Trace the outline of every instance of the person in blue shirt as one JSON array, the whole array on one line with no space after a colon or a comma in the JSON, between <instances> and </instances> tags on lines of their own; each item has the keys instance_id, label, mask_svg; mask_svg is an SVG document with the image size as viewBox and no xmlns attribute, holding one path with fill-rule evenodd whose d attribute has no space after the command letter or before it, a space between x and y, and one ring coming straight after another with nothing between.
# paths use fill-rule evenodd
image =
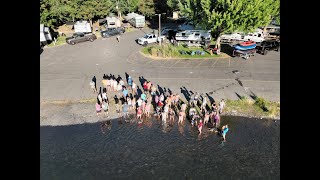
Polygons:
<instances>
[{"instance_id":1,"label":"person in blue shirt","mask_svg":"<svg viewBox=\"0 0 320 180\"><path fill-rule=\"evenodd\" d=\"M128 84L130 88L132 85L132 81L133 83L131 76L129 76L128 79Z\"/></svg>"},{"instance_id":2,"label":"person in blue shirt","mask_svg":"<svg viewBox=\"0 0 320 180\"><path fill-rule=\"evenodd\" d=\"M146 94L144 93L141 94L141 99L144 101L146 101Z\"/></svg>"},{"instance_id":3,"label":"person in blue shirt","mask_svg":"<svg viewBox=\"0 0 320 180\"><path fill-rule=\"evenodd\" d=\"M222 127L222 131L221 132L223 139L224 142L226 142L226 137L225 137L227 132L229 131L228 125L226 125Z\"/></svg>"},{"instance_id":4,"label":"person in blue shirt","mask_svg":"<svg viewBox=\"0 0 320 180\"><path fill-rule=\"evenodd\" d=\"M125 87L122 92L123 92L123 95L125 99L128 95L128 91Z\"/></svg>"}]
</instances>

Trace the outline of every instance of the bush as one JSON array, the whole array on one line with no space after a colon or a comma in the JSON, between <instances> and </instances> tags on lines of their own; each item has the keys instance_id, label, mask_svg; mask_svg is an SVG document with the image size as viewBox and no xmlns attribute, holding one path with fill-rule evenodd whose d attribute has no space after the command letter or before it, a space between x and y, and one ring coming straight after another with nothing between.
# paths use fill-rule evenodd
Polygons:
<instances>
[{"instance_id":1,"label":"bush","mask_svg":"<svg viewBox=\"0 0 320 180\"><path fill-rule=\"evenodd\" d=\"M266 106L267 102L266 100L260 97L257 97L255 102L255 106L256 105L262 109L263 111L268 112L268 110Z\"/></svg>"},{"instance_id":2,"label":"bush","mask_svg":"<svg viewBox=\"0 0 320 180\"><path fill-rule=\"evenodd\" d=\"M158 56L158 49L156 47L152 47L149 49L149 53L153 56Z\"/></svg>"},{"instance_id":3,"label":"bush","mask_svg":"<svg viewBox=\"0 0 320 180\"><path fill-rule=\"evenodd\" d=\"M169 45L165 44L160 47L159 45L155 45L148 48L148 53L152 56L171 57L174 57L179 56L179 52L177 48L170 44Z\"/></svg>"}]
</instances>

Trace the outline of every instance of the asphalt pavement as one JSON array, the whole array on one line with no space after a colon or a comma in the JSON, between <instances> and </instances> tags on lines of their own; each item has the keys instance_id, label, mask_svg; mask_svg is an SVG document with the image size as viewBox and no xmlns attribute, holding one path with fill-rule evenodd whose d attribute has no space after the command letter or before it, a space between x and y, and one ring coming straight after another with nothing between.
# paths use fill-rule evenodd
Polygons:
<instances>
[{"instance_id":1,"label":"asphalt pavement","mask_svg":"<svg viewBox=\"0 0 320 180\"><path fill-rule=\"evenodd\" d=\"M241 96L246 96L255 95L273 101L280 101L280 53L273 51L264 56L258 54L248 60L240 58L194 59L179 59L161 60L148 58L140 54L139 51L142 47L135 42L136 39L142 36L146 33L153 32L149 29L144 29L125 33L121 37L121 41L117 42L116 37L104 39L98 39L93 42L86 42L73 45L63 45L51 48L44 48L44 50L40 55L40 97L41 101L59 100L77 100L93 98L89 83L94 75L97 79L97 86L100 87L103 74L113 74L125 78L125 73L130 74L140 87L139 77L143 76L145 79L149 80L163 88L169 89L175 93L181 93L182 98L181 88L186 89L193 92L206 93L218 101L222 98L237 99Z\"/></svg>"}]
</instances>

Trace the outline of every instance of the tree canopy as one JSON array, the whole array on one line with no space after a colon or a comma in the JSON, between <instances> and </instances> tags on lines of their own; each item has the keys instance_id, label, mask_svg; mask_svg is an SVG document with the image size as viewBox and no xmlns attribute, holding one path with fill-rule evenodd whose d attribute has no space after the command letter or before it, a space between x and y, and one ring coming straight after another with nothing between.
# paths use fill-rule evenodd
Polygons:
<instances>
[{"instance_id":1,"label":"tree canopy","mask_svg":"<svg viewBox=\"0 0 320 180\"><path fill-rule=\"evenodd\" d=\"M181 13L192 19L197 23L204 28L213 30L219 34L224 32L228 32L241 31L246 32L251 31L259 27L268 25L272 20L274 18L280 15L280 0L214 0L216 1L208 0L179 0L179 6Z\"/></svg>"},{"instance_id":2,"label":"tree canopy","mask_svg":"<svg viewBox=\"0 0 320 180\"><path fill-rule=\"evenodd\" d=\"M192 19L195 23L204 28L209 29L219 34L224 32L241 31L251 31L255 28L268 25L274 18L280 25L280 0L163 0L165 1L157 0L42 0L40 3L40 22L52 27L63 24L68 21L85 20L89 20L106 17L111 13L117 13L116 5L118 4L118 10L123 13L136 12L136 11L148 17L152 17L155 13L166 13L179 10L182 15Z\"/></svg>"}]
</instances>

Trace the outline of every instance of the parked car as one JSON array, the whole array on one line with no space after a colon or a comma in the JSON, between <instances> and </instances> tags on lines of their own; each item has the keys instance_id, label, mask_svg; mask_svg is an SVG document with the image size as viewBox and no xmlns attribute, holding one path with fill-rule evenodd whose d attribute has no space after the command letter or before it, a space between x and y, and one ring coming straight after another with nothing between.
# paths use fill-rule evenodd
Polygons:
<instances>
[{"instance_id":1,"label":"parked car","mask_svg":"<svg viewBox=\"0 0 320 180\"><path fill-rule=\"evenodd\" d=\"M106 38L120 34L123 34L125 31L125 29L121 27L117 28L108 28L107 30L101 31L101 36L105 38Z\"/></svg>"},{"instance_id":2,"label":"parked car","mask_svg":"<svg viewBox=\"0 0 320 180\"><path fill-rule=\"evenodd\" d=\"M153 34L146 34L141 38L140 38L137 40L138 44L144 45L145 46L151 43L155 43L160 41L159 40L162 42L163 41L165 37L163 36L158 37L157 35Z\"/></svg>"},{"instance_id":3,"label":"parked car","mask_svg":"<svg viewBox=\"0 0 320 180\"><path fill-rule=\"evenodd\" d=\"M161 35L162 35L166 36L170 30L174 30L172 28L168 27L163 27L161 31Z\"/></svg>"},{"instance_id":4,"label":"parked car","mask_svg":"<svg viewBox=\"0 0 320 180\"><path fill-rule=\"evenodd\" d=\"M274 50L276 51L280 51L280 42L275 40L270 40L272 41L264 41L259 44L256 46L257 52L262 54L265 55L269 52L268 51Z\"/></svg>"},{"instance_id":5,"label":"parked car","mask_svg":"<svg viewBox=\"0 0 320 180\"><path fill-rule=\"evenodd\" d=\"M79 33L75 33L71 36L73 37L70 37L66 38L66 42L69 44L73 45L77 43L82 42L88 41L92 42L96 39L98 38L93 34L91 33L85 34L87 33L83 33L77 32Z\"/></svg>"}]
</instances>

